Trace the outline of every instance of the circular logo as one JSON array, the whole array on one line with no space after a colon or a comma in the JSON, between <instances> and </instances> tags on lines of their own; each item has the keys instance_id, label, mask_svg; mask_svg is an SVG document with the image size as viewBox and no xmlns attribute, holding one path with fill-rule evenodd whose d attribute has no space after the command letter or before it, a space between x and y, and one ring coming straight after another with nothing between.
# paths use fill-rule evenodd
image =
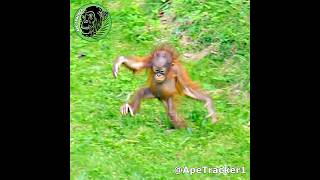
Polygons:
<instances>
[{"instance_id":1,"label":"circular logo","mask_svg":"<svg viewBox=\"0 0 320 180\"><path fill-rule=\"evenodd\" d=\"M106 9L101 6L97 4L89 4L82 7L76 12L74 20L74 26L75 30L79 36L85 40L90 41L96 41L101 39L106 36L109 32L111 28L111 17L109 13Z\"/></svg>"}]
</instances>

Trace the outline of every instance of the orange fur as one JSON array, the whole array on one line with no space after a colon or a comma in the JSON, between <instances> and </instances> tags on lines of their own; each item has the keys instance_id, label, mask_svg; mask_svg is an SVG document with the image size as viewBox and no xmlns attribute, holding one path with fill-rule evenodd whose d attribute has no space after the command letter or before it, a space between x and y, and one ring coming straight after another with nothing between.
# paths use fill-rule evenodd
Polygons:
<instances>
[{"instance_id":1,"label":"orange fur","mask_svg":"<svg viewBox=\"0 0 320 180\"><path fill-rule=\"evenodd\" d=\"M161 51L165 51L171 55L172 59L172 66L169 68L167 78L171 80L173 79L176 81L176 85L175 90L177 95L178 94L183 95L183 87L187 87L194 90L200 90L198 85L192 81L189 77L187 73L182 66L179 60L179 56L175 49L166 44L164 44L157 46L149 55L142 57L129 57L127 58L133 60L134 63L143 63L143 68L134 68L133 66L129 66L125 64L124 65L135 73L139 72L143 69L147 69L148 78L147 82L148 86L152 89L154 89L152 86L152 79L154 75L152 70L151 67L151 63L153 58L156 54L157 52ZM165 92L164 94L165 94L169 97L170 93Z\"/></svg>"},{"instance_id":2,"label":"orange fur","mask_svg":"<svg viewBox=\"0 0 320 180\"><path fill-rule=\"evenodd\" d=\"M169 53L171 55L172 59L172 65L170 69L169 70L167 77L169 79L175 79L176 81L176 92L181 95L183 95L183 88L186 87L191 88L195 90L199 90L199 86L190 79L187 73L184 69L180 63L178 53L171 47L168 45L164 44L155 48L149 56L149 62L151 61L153 56L155 56L156 53L160 51L165 51ZM148 87L152 87L151 81L153 77L153 72L150 68L146 71L148 71ZM169 96L169 94L166 95Z\"/></svg>"},{"instance_id":3,"label":"orange fur","mask_svg":"<svg viewBox=\"0 0 320 180\"><path fill-rule=\"evenodd\" d=\"M191 80L179 61L178 55L174 49L169 46L164 44L157 47L148 55L144 57L129 57L125 59L119 58L114 62L113 71L115 78L117 73L119 64L123 63L125 66L134 72L137 72L143 69L147 69L148 75L148 87L142 88L139 89L134 96L132 101L129 103L132 108L131 113L135 113L138 110L141 100L145 98L157 98L162 101L165 105L167 112L168 116L173 123L174 127L178 128L187 127L183 119L177 116L175 106L178 95L185 95L194 99L204 102L207 109L211 118L213 123L217 121L217 119L213 109L213 103L210 97L207 93L203 93L200 89L198 85ZM157 68L157 63L161 61L165 63L165 70L160 70L163 72L159 73L159 69L154 70L153 68ZM128 114L127 104L126 104L121 107L121 114ZM167 52L171 58L161 59L153 59L159 57L159 55L164 53L161 51L165 51L165 56L161 55L161 57L167 57ZM159 75L163 77L163 80L157 82L157 78Z\"/></svg>"}]
</instances>

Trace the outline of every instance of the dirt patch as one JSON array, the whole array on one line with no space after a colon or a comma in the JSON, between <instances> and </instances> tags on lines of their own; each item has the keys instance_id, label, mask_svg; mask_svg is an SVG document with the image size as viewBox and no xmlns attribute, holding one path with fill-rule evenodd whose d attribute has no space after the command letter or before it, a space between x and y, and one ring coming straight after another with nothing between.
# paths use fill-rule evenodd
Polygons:
<instances>
[{"instance_id":1,"label":"dirt patch","mask_svg":"<svg viewBox=\"0 0 320 180\"><path fill-rule=\"evenodd\" d=\"M108 3L107 7L110 9L120 9L121 7L120 3L118 2L112 2Z\"/></svg>"},{"instance_id":2,"label":"dirt patch","mask_svg":"<svg viewBox=\"0 0 320 180\"><path fill-rule=\"evenodd\" d=\"M184 26L189 26L193 24L194 23L190 20L186 20L182 22L177 22L176 19L177 17L175 13L160 8L157 15L159 19L160 23L162 27L161 28L162 34L164 34L168 33L174 29L183 25ZM197 52L189 52L185 53L182 55L186 60L190 60L195 61L199 60L210 54L218 54L217 44L212 44ZM179 43L184 47L194 47L197 43L197 42L187 35L185 31L179 33ZM170 0L166 2L167 8L170 6L171 2ZM162 39L157 40L160 41L164 39Z\"/></svg>"},{"instance_id":3,"label":"dirt patch","mask_svg":"<svg viewBox=\"0 0 320 180\"><path fill-rule=\"evenodd\" d=\"M193 53L185 53L183 54L184 58L195 61L198 60L199 60L210 54L217 54L217 51L214 45L210 45L199 52Z\"/></svg>"},{"instance_id":4,"label":"dirt patch","mask_svg":"<svg viewBox=\"0 0 320 180\"><path fill-rule=\"evenodd\" d=\"M185 47L192 44L193 43L192 38L186 35L185 35L184 31L183 33L181 33L180 41L181 45Z\"/></svg>"},{"instance_id":5,"label":"dirt patch","mask_svg":"<svg viewBox=\"0 0 320 180\"><path fill-rule=\"evenodd\" d=\"M239 67L233 59L235 54L236 54L237 50L236 46L234 44L231 48L231 55L226 59L225 60L223 65L220 69L220 73L224 74L229 72L236 69L233 67Z\"/></svg>"}]
</instances>

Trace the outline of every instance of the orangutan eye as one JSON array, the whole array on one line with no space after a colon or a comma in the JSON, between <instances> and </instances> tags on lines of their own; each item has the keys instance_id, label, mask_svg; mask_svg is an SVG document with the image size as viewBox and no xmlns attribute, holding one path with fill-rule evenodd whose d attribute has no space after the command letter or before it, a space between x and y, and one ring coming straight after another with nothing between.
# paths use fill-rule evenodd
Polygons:
<instances>
[{"instance_id":1,"label":"orangutan eye","mask_svg":"<svg viewBox=\"0 0 320 180\"><path fill-rule=\"evenodd\" d=\"M163 67L153 67L153 72L155 73L159 73L164 75L165 74L167 69Z\"/></svg>"}]
</instances>

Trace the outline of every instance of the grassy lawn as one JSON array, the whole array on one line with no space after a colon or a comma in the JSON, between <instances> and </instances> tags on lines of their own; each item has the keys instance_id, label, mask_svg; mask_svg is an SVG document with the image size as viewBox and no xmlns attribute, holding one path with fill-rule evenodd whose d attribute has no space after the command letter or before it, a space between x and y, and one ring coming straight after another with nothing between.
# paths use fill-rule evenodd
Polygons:
<instances>
[{"instance_id":1,"label":"grassy lawn","mask_svg":"<svg viewBox=\"0 0 320 180\"><path fill-rule=\"evenodd\" d=\"M250 8L249 1L241 0L217 0L211 1L197 0L175 0L171 3L159 0L137 0L131 1L119 0L99 1L71 0L70 28L71 36L70 96L71 134L70 144L71 166L71 179L228 179L249 179L250 173L250 139L249 114L250 110L249 47L249 14ZM165 131L170 126L170 122L161 103L155 99L142 101L140 112L134 117L120 115L119 110L121 104L125 102L127 95L146 83L146 75L144 71L134 75L122 66L118 78L114 79L111 72L112 62L118 55L144 55L150 52L154 46L162 42L167 42L176 48L181 55L181 61L191 78L209 92L214 101L219 120L218 124L212 125L204 117L208 114L202 103L185 97L179 99L179 113L188 123L190 130L183 130ZM95 2L101 4L110 11L112 18L112 28L107 37L97 42L88 42L78 37L73 28L72 22L76 10L88 2ZM205 166L212 167L219 167L225 165L245 168L245 174L210 174L176 175L173 169L178 166L199 167ZM200 57L199 52L210 47L209 53L197 60L189 59L192 55ZM159 18L158 11L164 12Z\"/></svg>"}]
</instances>

